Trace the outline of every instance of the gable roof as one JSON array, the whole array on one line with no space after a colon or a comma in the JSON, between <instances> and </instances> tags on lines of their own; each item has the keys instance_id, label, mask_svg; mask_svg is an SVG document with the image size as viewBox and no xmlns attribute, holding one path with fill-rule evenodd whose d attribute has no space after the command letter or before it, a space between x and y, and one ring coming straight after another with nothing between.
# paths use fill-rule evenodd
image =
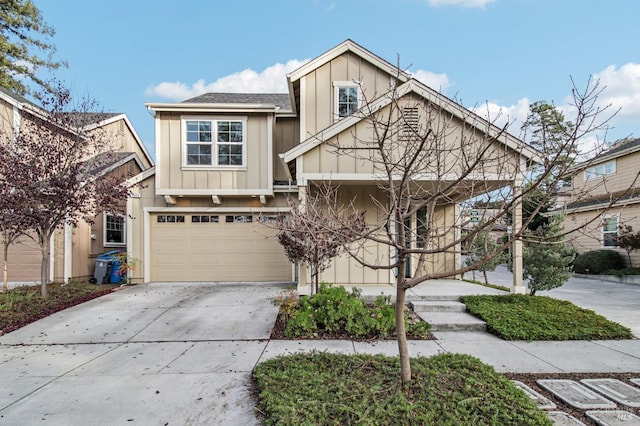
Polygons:
<instances>
[{"instance_id":1,"label":"gable roof","mask_svg":"<svg viewBox=\"0 0 640 426\"><path fill-rule=\"evenodd\" d=\"M399 70L398 67L392 64L378 56L351 40L348 39L321 55L313 59L287 75L287 78L290 84L298 80L308 73L325 64L346 52L352 52L379 68L394 76L398 75L400 80L404 82L408 81L411 77L409 73Z\"/></svg>"},{"instance_id":2,"label":"gable roof","mask_svg":"<svg viewBox=\"0 0 640 426\"><path fill-rule=\"evenodd\" d=\"M444 110L453 115L465 123L488 133L489 136L518 152L527 159L533 162L542 162L541 154L518 138L490 123L476 114L438 92L432 89L415 79L411 79L397 88L397 99L410 93L414 93L434 104L442 106ZM283 160L287 163L303 155L328 140L367 118L358 114L354 114L338 121L302 142L283 154ZM373 114L392 103L391 97L383 95L372 102L369 107Z\"/></svg>"}]
</instances>

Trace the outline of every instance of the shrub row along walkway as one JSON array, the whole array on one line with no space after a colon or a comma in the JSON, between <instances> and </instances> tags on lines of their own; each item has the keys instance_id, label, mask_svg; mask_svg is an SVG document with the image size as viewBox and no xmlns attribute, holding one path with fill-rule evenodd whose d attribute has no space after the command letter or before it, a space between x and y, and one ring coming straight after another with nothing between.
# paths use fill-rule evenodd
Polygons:
<instances>
[{"instance_id":1,"label":"shrub row along walkway","mask_svg":"<svg viewBox=\"0 0 640 426\"><path fill-rule=\"evenodd\" d=\"M254 403L250 388L250 373L257 363L281 354L313 350L347 353L379 353L393 355L397 354L395 341L370 342L338 341L288 341L268 340L278 310L269 301L284 288L279 284L234 284L157 283L131 287L55 314L0 338L0 423L22 425L48 421L54 424L120 424L128 421L142 424L260 424L253 413ZM466 353L476 356L500 372L532 373L593 372L637 372L640 378L640 340L555 342L507 342L485 333L451 333L436 333L436 341L412 341L410 347L411 356L429 356L444 352Z\"/></svg>"}]
</instances>

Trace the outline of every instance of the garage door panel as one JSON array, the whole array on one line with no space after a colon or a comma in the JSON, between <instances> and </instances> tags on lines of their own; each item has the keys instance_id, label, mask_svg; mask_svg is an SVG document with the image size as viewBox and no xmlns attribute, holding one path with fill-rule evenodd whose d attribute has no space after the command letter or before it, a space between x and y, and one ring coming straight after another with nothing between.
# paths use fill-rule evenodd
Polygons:
<instances>
[{"instance_id":1,"label":"garage door panel","mask_svg":"<svg viewBox=\"0 0 640 426\"><path fill-rule=\"evenodd\" d=\"M151 280L157 281L291 281L291 266L274 236L276 232L256 222L246 223L225 222L225 217L220 215L220 221L216 223L211 222L207 223L193 222L190 214L184 214L184 222L167 222L164 218L159 221L157 215L151 215Z\"/></svg>"}]
</instances>

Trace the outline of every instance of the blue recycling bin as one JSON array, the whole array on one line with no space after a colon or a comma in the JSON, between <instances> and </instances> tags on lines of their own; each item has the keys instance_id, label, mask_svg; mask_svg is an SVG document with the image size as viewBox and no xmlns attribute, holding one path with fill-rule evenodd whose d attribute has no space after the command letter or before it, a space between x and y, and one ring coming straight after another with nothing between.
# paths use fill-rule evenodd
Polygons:
<instances>
[{"instance_id":1,"label":"blue recycling bin","mask_svg":"<svg viewBox=\"0 0 640 426\"><path fill-rule=\"evenodd\" d=\"M108 282L112 284L119 284L123 279L120 262L116 256L122 252L119 250L114 250L102 254L98 256L97 260L110 261L111 265Z\"/></svg>"}]
</instances>

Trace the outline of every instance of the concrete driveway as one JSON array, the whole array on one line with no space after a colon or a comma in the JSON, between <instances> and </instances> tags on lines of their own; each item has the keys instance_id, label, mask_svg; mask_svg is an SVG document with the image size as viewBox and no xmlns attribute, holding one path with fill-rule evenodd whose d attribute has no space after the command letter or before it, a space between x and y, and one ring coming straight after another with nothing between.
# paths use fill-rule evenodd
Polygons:
<instances>
[{"instance_id":1,"label":"concrete driveway","mask_svg":"<svg viewBox=\"0 0 640 426\"><path fill-rule=\"evenodd\" d=\"M278 310L269 300L284 288L284 284L246 284L156 283L130 287L53 315L0 338L0 424L31 425L38 423L53 425L87 425L142 424L146 425L257 424L249 389L250 373L265 349Z\"/></svg>"}]
</instances>

